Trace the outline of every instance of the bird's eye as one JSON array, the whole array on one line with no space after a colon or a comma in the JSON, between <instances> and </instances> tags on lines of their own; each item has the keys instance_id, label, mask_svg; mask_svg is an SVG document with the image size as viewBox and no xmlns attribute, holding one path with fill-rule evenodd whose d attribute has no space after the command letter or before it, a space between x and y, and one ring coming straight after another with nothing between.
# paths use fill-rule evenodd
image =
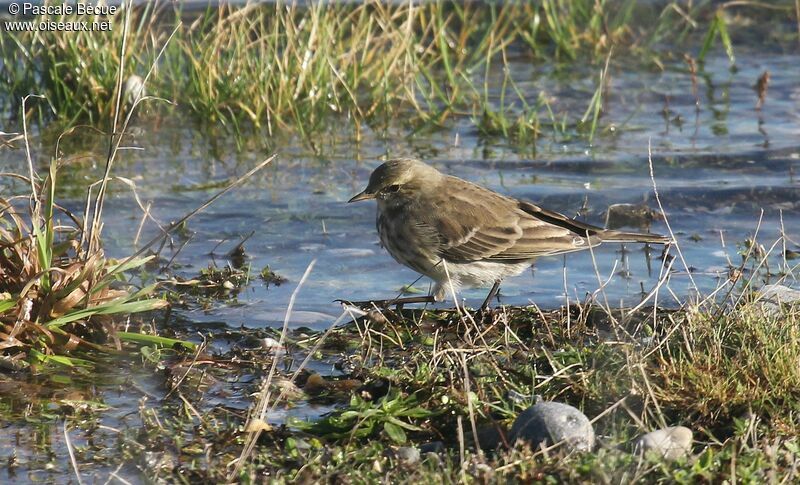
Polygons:
<instances>
[{"instance_id":1,"label":"bird's eye","mask_svg":"<svg viewBox=\"0 0 800 485\"><path fill-rule=\"evenodd\" d=\"M400 187L398 184L394 184L387 187L386 186L385 192L389 193L393 193L398 191Z\"/></svg>"}]
</instances>

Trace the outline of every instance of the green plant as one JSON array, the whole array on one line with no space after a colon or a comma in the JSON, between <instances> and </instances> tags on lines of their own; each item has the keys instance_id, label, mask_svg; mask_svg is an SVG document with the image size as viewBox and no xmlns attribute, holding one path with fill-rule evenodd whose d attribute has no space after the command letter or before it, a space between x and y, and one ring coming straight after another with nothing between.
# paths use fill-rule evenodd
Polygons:
<instances>
[{"instance_id":1,"label":"green plant","mask_svg":"<svg viewBox=\"0 0 800 485\"><path fill-rule=\"evenodd\" d=\"M407 439L406 431L422 431L419 426L411 423L407 420L430 418L435 413L419 406L414 395L404 396L396 389L374 402L364 399L356 394L353 395L348 406L318 421L310 422L296 419L289 421L290 425L308 432L333 439L342 439L365 438L373 435L381 430L393 441L397 443L404 443Z\"/></svg>"},{"instance_id":2,"label":"green plant","mask_svg":"<svg viewBox=\"0 0 800 485\"><path fill-rule=\"evenodd\" d=\"M137 337L129 334L117 335L110 324L110 317L154 310L166 305L163 299L152 297L155 285L137 289L125 281L124 274L145 264L151 257L135 258L122 262L106 258L101 248L91 249L84 243L85 237L82 222L55 203L57 173L56 162L52 162L49 176L42 183L43 189L24 199L35 201L24 216L9 199L0 199L0 296L0 348L3 354L14 356L21 352L27 354L30 362L47 360L67 364L82 361L66 354L78 349L116 351L94 337L99 330L124 340L137 341ZM156 340L149 343L172 346L176 341L150 336ZM195 347L190 343L181 343L188 348Z\"/></svg>"}]
</instances>

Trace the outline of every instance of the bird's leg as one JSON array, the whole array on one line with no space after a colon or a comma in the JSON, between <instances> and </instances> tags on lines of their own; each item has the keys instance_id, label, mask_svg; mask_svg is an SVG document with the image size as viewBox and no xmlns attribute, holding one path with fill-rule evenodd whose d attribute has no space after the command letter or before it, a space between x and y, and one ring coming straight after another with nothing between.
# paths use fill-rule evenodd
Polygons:
<instances>
[{"instance_id":1,"label":"bird's leg","mask_svg":"<svg viewBox=\"0 0 800 485\"><path fill-rule=\"evenodd\" d=\"M488 309L492 299L497 295L501 281L500 280L496 280L493 285L490 291L485 300L481 306L479 311L482 313L486 312Z\"/></svg>"}]
</instances>

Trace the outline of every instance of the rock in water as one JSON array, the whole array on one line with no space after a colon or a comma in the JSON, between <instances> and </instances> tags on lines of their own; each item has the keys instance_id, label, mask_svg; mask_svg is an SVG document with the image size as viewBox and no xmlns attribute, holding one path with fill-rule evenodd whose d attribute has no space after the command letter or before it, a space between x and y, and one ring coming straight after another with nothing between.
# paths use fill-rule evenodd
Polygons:
<instances>
[{"instance_id":1,"label":"rock in water","mask_svg":"<svg viewBox=\"0 0 800 485\"><path fill-rule=\"evenodd\" d=\"M768 314L776 315L780 313L782 305L797 304L800 300L800 290L777 284L764 285L758 292L759 300L764 311Z\"/></svg>"},{"instance_id":2,"label":"rock in water","mask_svg":"<svg viewBox=\"0 0 800 485\"><path fill-rule=\"evenodd\" d=\"M579 410L569 405L556 402L540 402L523 411L516 419L512 426L509 440L512 444L519 440L527 441L534 449L538 448L541 444L550 445L563 442L569 449L577 451L590 451L593 447L595 438L593 428L587 417Z\"/></svg>"},{"instance_id":3,"label":"rock in water","mask_svg":"<svg viewBox=\"0 0 800 485\"><path fill-rule=\"evenodd\" d=\"M642 436L637 440L635 448L637 453L643 453L651 451L668 460L674 460L684 456L688 455L691 450L693 435L691 430L682 426L668 427L650 432Z\"/></svg>"}]
</instances>

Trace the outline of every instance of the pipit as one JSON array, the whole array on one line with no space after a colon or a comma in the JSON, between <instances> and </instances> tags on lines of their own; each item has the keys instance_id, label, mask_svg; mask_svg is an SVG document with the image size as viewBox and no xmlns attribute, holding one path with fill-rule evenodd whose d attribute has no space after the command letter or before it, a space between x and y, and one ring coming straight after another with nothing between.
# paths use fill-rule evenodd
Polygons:
<instances>
[{"instance_id":1,"label":"pipit","mask_svg":"<svg viewBox=\"0 0 800 485\"><path fill-rule=\"evenodd\" d=\"M377 199L377 228L381 243L396 261L432 279L436 283L431 296L397 300L391 302L426 302L441 301L465 287L493 287L480 309L485 310L497 292L501 281L506 277L518 275L530 267L536 258L588 249L604 242L668 243L669 239L661 235L623 232L605 229L574 220L562 214L542 208L532 203L508 197L462 179L444 174L419 160L405 158L388 161L374 170L365 189L347 202Z\"/></svg>"}]
</instances>

